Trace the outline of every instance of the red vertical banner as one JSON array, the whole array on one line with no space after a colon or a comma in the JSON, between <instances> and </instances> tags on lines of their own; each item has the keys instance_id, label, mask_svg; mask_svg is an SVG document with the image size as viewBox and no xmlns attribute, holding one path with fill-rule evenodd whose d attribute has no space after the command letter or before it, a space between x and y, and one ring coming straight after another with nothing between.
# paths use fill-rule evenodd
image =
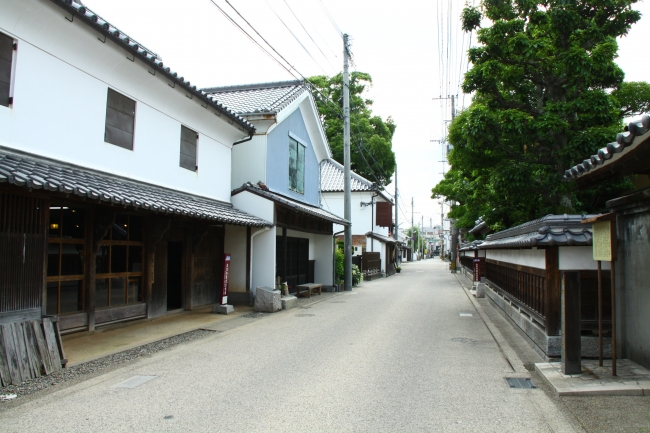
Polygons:
<instances>
[{"instance_id":1,"label":"red vertical banner","mask_svg":"<svg viewBox=\"0 0 650 433\"><path fill-rule=\"evenodd\" d=\"M474 258L473 261L473 281L478 282L480 282L481 276L481 262L480 258Z\"/></svg>"},{"instance_id":2,"label":"red vertical banner","mask_svg":"<svg viewBox=\"0 0 650 433\"><path fill-rule=\"evenodd\" d=\"M220 304L223 305L227 304L228 296L229 277L230 269L231 258L231 254L227 253L223 255L223 271L222 282L221 299Z\"/></svg>"}]
</instances>

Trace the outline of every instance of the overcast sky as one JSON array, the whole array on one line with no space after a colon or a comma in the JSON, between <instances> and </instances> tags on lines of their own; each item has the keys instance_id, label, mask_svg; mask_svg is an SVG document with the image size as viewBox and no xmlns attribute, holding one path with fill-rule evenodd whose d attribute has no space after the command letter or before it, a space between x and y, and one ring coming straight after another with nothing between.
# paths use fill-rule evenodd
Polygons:
<instances>
[{"instance_id":1,"label":"overcast sky","mask_svg":"<svg viewBox=\"0 0 650 433\"><path fill-rule=\"evenodd\" d=\"M434 224L440 222L440 204L430 198L432 187L443 177L442 146L434 140L444 139L446 122L451 118L451 107L448 95L458 95L456 109L469 105L470 97L459 90L459 83L467 66L464 54L474 37L459 30L459 13L465 3L457 0L403 0L399 2L378 0L227 0L185 0L181 2L168 0L83 0L86 6L161 56L166 64L200 87L280 81L323 74L332 75L342 70L342 41L339 30L350 35L354 60L353 69L372 74L374 85L366 94L374 102L372 111L386 119L390 115L398 126L392 144L397 158L401 228L410 226L412 197L414 201L414 219L428 226L432 219ZM620 43L619 61L628 81L647 81L648 62L643 54L643 47L650 38L650 7L641 1L635 7L645 16ZM221 13L215 3L251 34L260 44L265 45L236 13L231 5L290 63L289 71L273 60ZM393 184L386 189L393 195Z\"/></svg>"}]
</instances>

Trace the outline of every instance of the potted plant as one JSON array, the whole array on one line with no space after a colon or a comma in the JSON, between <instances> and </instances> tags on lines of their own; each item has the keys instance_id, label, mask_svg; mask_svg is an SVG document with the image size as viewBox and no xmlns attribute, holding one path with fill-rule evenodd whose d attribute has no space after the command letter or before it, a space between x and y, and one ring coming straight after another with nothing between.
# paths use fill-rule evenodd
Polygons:
<instances>
[{"instance_id":1,"label":"potted plant","mask_svg":"<svg viewBox=\"0 0 650 433\"><path fill-rule=\"evenodd\" d=\"M400 273L401 271L401 267L399 266L395 266L395 269L397 273Z\"/></svg>"}]
</instances>

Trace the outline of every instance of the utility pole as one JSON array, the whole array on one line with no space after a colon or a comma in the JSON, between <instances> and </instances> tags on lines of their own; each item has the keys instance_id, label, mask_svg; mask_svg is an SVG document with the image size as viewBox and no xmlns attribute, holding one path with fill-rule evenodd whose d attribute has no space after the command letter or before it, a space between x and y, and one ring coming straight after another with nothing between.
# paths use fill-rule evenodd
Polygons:
<instances>
[{"instance_id":1,"label":"utility pole","mask_svg":"<svg viewBox=\"0 0 650 433\"><path fill-rule=\"evenodd\" d=\"M352 291L352 255L351 210L351 180L350 163L351 159L350 154L350 118L349 95L349 76L348 72L349 54L348 35L344 33L343 38L344 47L343 54L344 61L343 72L343 109L344 131L344 218L351 224L345 227L344 238L344 291Z\"/></svg>"}]
</instances>

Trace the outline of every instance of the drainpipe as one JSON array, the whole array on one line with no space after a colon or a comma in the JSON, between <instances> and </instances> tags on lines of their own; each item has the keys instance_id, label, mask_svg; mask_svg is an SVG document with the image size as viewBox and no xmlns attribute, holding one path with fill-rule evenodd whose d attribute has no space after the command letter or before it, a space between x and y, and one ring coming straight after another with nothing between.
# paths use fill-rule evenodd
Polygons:
<instances>
[{"instance_id":1,"label":"drainpipe","mask_svg":"<svg viewBox=\"0 0 650 433\"><path fill-rule=\"evenodd\" d=\"M336 285L336 236L345 232L345 230L344 230L337 232L332 235L333 241L333 284Z\"/></svg>"},{"instance_id":2,"label":"drainpipe","mask_svg":"<svg viewBox=\"0 0 650 433\"><path fill-rule=\"evenodd\" d=\"M253 138L255 131L253 130L249 135L248 137L238 140L233 143L233 146L249 141Z\"/></svg>"},{"instance_id":3,"label":"drainpipe","mask_svg":"<svg viewBox=\"0 0 650 433\"><path fill-rule=\"evenodd\" d=\"M264 227L263 230L258 231L252 234L250 239L251 243L250 256L251 254L251 271L250 269L251 275L249 275L252 283L252 273L254 265L253 261L254 243L253 241L256 236L261 233L264 233L270 230L271 227ZM256 292L255 288L251 286L251 292ZM254 296L257 293L253 293Z\"/></svg>"}]
</instances>

